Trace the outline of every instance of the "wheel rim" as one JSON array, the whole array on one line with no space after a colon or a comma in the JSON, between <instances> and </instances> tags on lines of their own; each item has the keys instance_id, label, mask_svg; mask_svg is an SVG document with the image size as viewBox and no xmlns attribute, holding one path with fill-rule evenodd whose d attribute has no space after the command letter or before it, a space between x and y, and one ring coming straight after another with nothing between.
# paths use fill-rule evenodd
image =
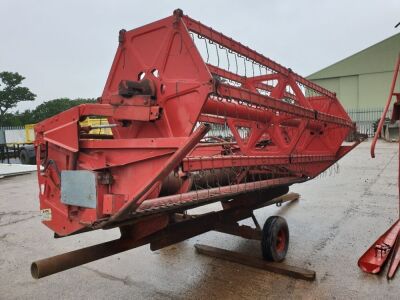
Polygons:
<instances>
[{"instance_id":1,"label":"wheel rim","mask_svg":"<svg viewBox=\"0 0 400 300\"><path fill-rule=\"evenodd\" d=\"M286 235L283 229L280 229L277 235L276 246L275 246L277 251L280 252L284 251L286 246Z\"/></svg>"}]
</instances>

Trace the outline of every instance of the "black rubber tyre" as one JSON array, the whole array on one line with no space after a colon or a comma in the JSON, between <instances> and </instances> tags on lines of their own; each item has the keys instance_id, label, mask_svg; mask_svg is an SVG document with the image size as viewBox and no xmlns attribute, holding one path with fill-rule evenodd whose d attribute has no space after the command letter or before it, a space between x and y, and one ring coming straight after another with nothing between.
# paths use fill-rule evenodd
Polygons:
<instances>
[{"instance_id":1,"label":"black rubber tyre","mask_svg":"<svg viewBox=\"0 0 400 300\"><path fill-rule=\"evenodd\" d=\"M288 225L285 219L279 216L270 216L266 221L263 226L262 235L261 247L263 258L270 261L280 262L284 259L287 253L289 242L289 232Z\"/></svg>"},{"instance_id":2,"label":"black rubber tyre","mask_svg":"<svg viewBox=\"0 0 400 300\"><path fill-rule=\"evenodd\" d=\"M24 149L20 151L20 156L19 156L21 164L29 164L29 157L27 151Z\"/></svg>"},{"instance_id":3,"label":"black rubber tyre","mask_svg":"<svg viewBox=\"0 0 400 300\"><path fill-rule=\"evenodd\" d=\"M32 165L33 165L37 162L35 162L35 157L30 157L27 150L26 149L22 149L20 152L20 156L19 156L21 164Z\"/></svg>"}]
</instances>

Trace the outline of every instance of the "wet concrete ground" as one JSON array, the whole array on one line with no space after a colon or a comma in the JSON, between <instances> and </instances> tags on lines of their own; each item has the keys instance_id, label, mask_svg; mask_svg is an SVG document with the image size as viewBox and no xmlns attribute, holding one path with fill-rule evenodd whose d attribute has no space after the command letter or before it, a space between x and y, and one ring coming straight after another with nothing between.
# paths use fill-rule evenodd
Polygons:
<instances>
[{"instance_id":1,"label":"wet concrete ground","mask_svg":"<svg viewBox=\"0 0 400 300\"><path fill-rule=\"evenodd\" d=\"M70 270L38 280L32 279L29 270L31 261L113 239L119 236L116 230L92 232L57 240L52 239L52 232L40 223L38 211L37 187L35 174L19 176L0 180L0 299L107 299L111 298L136 299L286 299L346 299L355 298L394 299L400 297L400 272L392 282L386 282L386 271L380 276L368 275L360 271L356 264L359 256L397 219L397 145L379 142L377 153L377 159L369 159L369 143L364 143L339 162L339 172L328 171L325 175L306 183L292 186L290 190L301 194L301 200L278 207L268 207L256 211L256 215L262 224L269 215L281 215L287 219L291 233L289 251L285 263L317 271L316 282L307 282L196 254L193 245L197 242L253 255L260 255L259 243L215 232L211 232L153 253L145 246Z\"/></svg>"}]
</instances>

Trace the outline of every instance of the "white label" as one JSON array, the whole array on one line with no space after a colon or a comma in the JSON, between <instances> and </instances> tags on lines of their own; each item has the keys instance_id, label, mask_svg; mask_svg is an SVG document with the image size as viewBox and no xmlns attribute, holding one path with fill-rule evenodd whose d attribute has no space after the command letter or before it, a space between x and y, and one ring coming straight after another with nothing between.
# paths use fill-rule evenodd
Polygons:
<instances>
[{"instance_id":1,"label":"white label","mask_svg":"<svg viewBox=\"0 0 400 300\"><path fill-rule=\"evenodd\" d=\"M42 209L40 212L41 217L41 221L51 221L52 219L52 214L51 209Z\"/></svg>"}]
</instances>

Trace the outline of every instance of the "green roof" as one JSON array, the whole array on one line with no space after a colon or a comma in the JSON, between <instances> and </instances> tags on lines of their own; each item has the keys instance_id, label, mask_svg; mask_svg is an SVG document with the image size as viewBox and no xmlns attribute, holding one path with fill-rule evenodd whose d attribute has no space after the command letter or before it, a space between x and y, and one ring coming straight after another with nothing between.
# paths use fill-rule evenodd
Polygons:
<instances>
[{"instance_id":1,"label":"green roof","mask_svg":"<svg viewBox=\"0 0 400 300\"><path fill-rule=\"evenodd\" d=\"M307 78L311 80L349 76L361 74L375 73L393 71L396 60L396 58L400 51L400 33L399 33L369 47L346 58L310 75Z\"/></svg>"}]
</instances>

